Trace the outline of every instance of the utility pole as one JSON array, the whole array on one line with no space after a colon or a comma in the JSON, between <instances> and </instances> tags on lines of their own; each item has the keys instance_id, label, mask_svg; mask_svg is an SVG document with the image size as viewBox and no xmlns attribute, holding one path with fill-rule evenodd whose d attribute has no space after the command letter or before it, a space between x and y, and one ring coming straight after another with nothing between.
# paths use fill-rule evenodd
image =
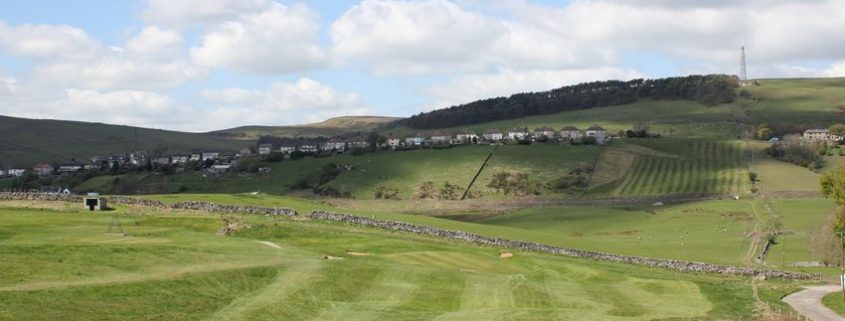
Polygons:
<instances>
[{"instance_id":1,"label":"utility pole","mask_svg":"<svg viewBox=\"0 0 845 321\"><path fill-rule=\"evenodd\" d=\"M843 299L845 302L845 247L843 247L843 229L839 229L840 239L840 248L841 252L840 254L841 260L840 264L841 268L840 283L842 289Z\"/></svg>"}]
</instances>

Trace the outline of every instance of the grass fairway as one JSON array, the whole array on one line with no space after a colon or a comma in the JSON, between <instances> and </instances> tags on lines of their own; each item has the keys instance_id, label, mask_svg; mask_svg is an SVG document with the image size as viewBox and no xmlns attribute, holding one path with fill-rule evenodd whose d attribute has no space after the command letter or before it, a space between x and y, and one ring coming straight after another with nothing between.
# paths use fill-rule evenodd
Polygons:
<instances>
[{"instance_id":1,"label":"grass fairway","mask_svg":"<svg viewBox=\"0 0 845 321\"><path fill-rule=\"evenodd\" d=\"M410 235L324 222L300 222L259 217L243 217L251 227L231 237L216 236L213 231L221 224L217 216L186 212L148 213L120 211L128 236L103 235L112 214L12 208L0 209L0 255L0 320L448 320L649 320L658 319L735 320L752 318L752 294L745 278L681 274L660 270L518 252L512 259L498 259L498 250ZM765 288L779 293L780 282ZM322 259L327 254L341 259ZM272 242L273 246L257 242Z\"/></svg>"},{"instance_id":2,"label":"grass fairway","mask_svg":"<svg viewBox=\"0 0 845 321\"><path fill-rule=\"evenodd\" d=\"M836 292L827 295L824 297L822 303L827 307L831 309L841 315L845 315L845 300L843 300L843 296L841 292Z\"/></svg>"}]
</instances>

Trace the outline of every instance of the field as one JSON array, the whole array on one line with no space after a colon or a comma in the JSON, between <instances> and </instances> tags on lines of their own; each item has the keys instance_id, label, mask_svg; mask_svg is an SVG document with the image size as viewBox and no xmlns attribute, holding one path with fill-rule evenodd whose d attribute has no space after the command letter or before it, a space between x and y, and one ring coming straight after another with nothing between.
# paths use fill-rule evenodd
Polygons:
<instances>
[{"instance_id":1,"label":"field","mask_svg":"<svg viewBox=\"0 0 845 321\"><path fill-rule=\"evenodd\" d=\"M104 235L112 213L91 214L40 204L30 204L41 209L0 208L0 240L0 272L0 320L317 320L521 320L554 319L560 320L751 319L753 301L748 279L682 274L665 271L518 252L510 259L498 259L499 250L338 224L257 217L243 217L249 227L228 238L213 234L222 223L217 216L191 212L140 212L123 208L118 210L128 236ZM768 282L761 289L764 299L775 300L795 287L779 282Z\"/></svg>"},{"instance_id":2,"label":"field","mask_svg":"<svg viewBox=\"0 0 845 321\"><path fill-rule=\"evenodd\" d=\"M614 167L620 176L618 180L610 180L599 186L593 186L594 192L609 191L612 196L664 195L679 194L706 194L743 195L749 193L750 187L744 143L734 141L723 141L682 139L654 139L634 141L625 144L635 144L641 147L627 155L614 155L632 149L628 146L618 147L611 151L612 157L603 157L602 161L611 163L611 165L598 164L597 168L604 174Z\"/></svg>"}]
</instances>

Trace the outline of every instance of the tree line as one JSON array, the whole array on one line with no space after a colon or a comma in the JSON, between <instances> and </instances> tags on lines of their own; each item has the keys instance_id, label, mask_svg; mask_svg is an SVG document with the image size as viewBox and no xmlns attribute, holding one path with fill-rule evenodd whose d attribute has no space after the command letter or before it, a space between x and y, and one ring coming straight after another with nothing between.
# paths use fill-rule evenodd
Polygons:
<instances>
[{"instance_id":1,"label":"tree line","mask_svg":"<svg viewBox=\"0 0 845 321\"><path fill-rule=\"evenodd\" d=\"M515 94L509 97L502 97L480 100L465 104L418 114L394 123L417 129L445 128L538 115L632 103L642 99L667 100L687 100L694 101L710 106L732 102L736 96L735 90L740 83L735 76L721 75L689 75L691 76L656 79L636 79L628 81L613 80L584 83L542 92L524 93Z\"/></svg>"}]
</instances>

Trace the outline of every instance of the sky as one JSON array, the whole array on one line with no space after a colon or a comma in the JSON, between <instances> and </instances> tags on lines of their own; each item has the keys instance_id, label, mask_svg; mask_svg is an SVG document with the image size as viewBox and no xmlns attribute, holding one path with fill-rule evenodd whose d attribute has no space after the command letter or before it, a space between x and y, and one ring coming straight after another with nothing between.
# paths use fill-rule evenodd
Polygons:
<instances>
[{"instance_id":1,"label":"sky","mask_svg":"<svg viewBox=\"0 0 845 321\"><path fill-rule=\"evenodd\" d=\"M268 0L79 0L71 1L5 0L0 3L0 115L33 118L76 120L198 132L248 125L287 125L309 123L344 115L406 116L475 100L531 91L540 91L593 80L652 78L707 73L738 74L740 47L746 46L749 78L818 77L845 77L845 0L742 0L643 0L421 0L417 1L351 0L278 1Z\"/></svg>"}]
</instances>

